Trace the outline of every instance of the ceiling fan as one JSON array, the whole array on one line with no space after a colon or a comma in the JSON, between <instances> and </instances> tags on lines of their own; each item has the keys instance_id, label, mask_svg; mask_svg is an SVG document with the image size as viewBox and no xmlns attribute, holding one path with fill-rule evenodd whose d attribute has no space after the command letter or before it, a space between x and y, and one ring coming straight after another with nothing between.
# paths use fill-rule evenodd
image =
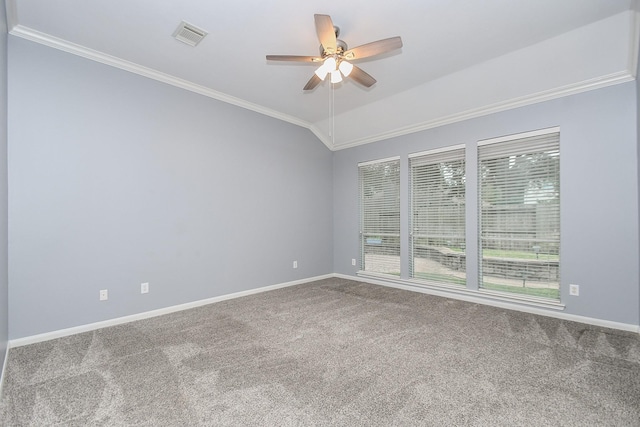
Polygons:
<instances>
[{"instance_id":1,"label":"ceiling fan","mask_svg":"<svg viewBox=\"0 0 640 427\"><path fill-rule=\"evenodd\" d=\"M338 83L342 81L342 77L349 77L366 87L371 87L376 81L372 76L350 62L382 54L402 47L401 36L393 37L369 43L350 49L345 42L339 39L339 28L333 25L330 15L314 14L316 30L320 43L320 56L274 55L267 55L265 59L273 61L284 61L303 62L320 65L306 85L303 90L312 90L329 75L332 83Z\"/></svg>"}]
</instances>

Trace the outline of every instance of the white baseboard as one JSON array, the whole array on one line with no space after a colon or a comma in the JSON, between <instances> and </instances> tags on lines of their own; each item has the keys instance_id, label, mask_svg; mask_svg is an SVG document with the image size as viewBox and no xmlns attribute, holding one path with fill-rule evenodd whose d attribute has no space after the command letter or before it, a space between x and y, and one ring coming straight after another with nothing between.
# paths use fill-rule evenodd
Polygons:
<instances>
[{"instance_id":1,"label":"white baseboard","mask_svg":"<svg viewBox=\"0 0 640 427\"><path fill-rule=\"evenodd\" d=\"M503 300L492 299L488 297L468 295L462 293L448 292L443 290L431 289L427 287L406 285L391 281L372 279L374 278L357 277L341 274L334 274L333 277L352 280L400 289L443 297L502 308L550 317L597 326L626 331L640 333L640 325L628 324L566 313L553 309L546 309L516 303Z\"/></svg>"},{"instance_id":2,"label":"white baseboard","mask_svg":"<svg viewBox=\"0 0 640 427\"><path fill-rule=\"evenodd\" d=\"M3 377L5 367L7 362L9 349L99 329L154 317L241 297L329 278L339 278L363 282L454 299L551 317L608 328L640 333L640 325L629 324L565 313L557 310L546 309L478 296L473 296L416 286L406 285L394 282L334 273L330 274L292 281L229 294L172 306L107 320L10 340L7 346L4 364L0 376L0 381ZM0 382L0 394L2 385Z\"/></svg>"},{"instance_id":3,"label":"white baseboard","mask_svg":"<svg viewBox=\"0 0 640 427\"><path fill-rule=\"evenodd\" d=\"M9 353L9 345L8 342L5 351L5 355L4 360L0 374L0 400L2 397L2 393L5 375L5 372L7 364Z\"/></svg>"},{"instance_id":4,"label":"white baseboard","mask_svg":"<svg viewBox=\"0 0 640 427\"><path fill-rule=\"evenodd\" d=\"M7 349L36 343L104 328L163 315L219 302L264 292L334 277L333 274L319 276L252 289L177 305L107 320L78 326L49 332L16 339L9 340Z\"/></svg>"}]
</instances>

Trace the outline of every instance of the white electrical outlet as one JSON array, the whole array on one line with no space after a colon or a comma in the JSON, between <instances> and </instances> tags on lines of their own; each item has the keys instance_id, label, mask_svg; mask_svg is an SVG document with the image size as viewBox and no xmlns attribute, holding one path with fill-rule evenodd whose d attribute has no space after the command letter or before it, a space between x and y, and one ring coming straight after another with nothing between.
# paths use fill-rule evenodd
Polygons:
<instances>
[{"instance_id":1,"label":"white electrical outlet","mask_svg":"<svg viewBox=\"0 0 640 427\"><path fill-rule=\"evenodd\" d=\"M356 259L352 259L351 261L351 265L354 266L356 266Z\"/></svg>"},{"instance_id":2,"label":"white electrical outlet","mask_svg":"<svg viewBox=\"0 0 640 427\"><path fill-rule=\"evenodd\" d=\"M108 290L106 289L99 291L99 298L101 301L108 300Z\"/></svg>"},{"instance_id":3,"label":"white electrical outlet","mask_svg":"<svg viewBox=\"0 0 640 427\"><path fill-rule=\"evenodd\" d=\"M298 268L298 264L297 261L293 261L293 268L296 269Z\"/></svg>"},{"instance_id":4,"label":"white electrical outlet","mask_svg":"<svg viewBox=\"0 0 640 427\"><path fill-rule=\"evenodd\" d=\"M569 287L569 291L570 295L575 296L579 296L579 285L574 284L570 284Z\"/></svg>"},{"instance_id":5,"label":"white electrical outlet","mask_svg":"<svg viewBox=\"0 0 640 427\"><path fill-rule=\"evenodd\" d=\"M149 292L149 283L147 282L143 283L141 283L141 294L144 294Z\"/></svg>"}]
</instances>

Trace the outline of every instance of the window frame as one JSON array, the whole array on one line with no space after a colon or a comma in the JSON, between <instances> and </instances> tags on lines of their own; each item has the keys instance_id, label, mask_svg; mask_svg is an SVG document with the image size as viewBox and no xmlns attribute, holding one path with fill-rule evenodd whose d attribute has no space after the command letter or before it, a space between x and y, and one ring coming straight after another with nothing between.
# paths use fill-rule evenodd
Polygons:
<instances>
[{"instance_id":1,"label":"window frame","mask_svg":"<svg viewBox=\"0 0 640 427\"><path fill-rule=\"evenodd\" d=\"M478 244L478 290L482 293L493 294L534 301L548 301L560 303L562 295L562 287L560 275L560 247L561 241L560 228L561 190L560 175L561 147L560 127L554 127L479 141L477 145L478 154L477 165L478 230L477 234ZM536 272L537 267L528 262L518 279L515 270L523 266L517 267L512 256L496 261L490 256L485 257L484 242L489 240L500 241L500 238L484 236L489 222L488 217L483 210L483 203L488 203L483 187L483 168L492 162L509 158L509 170L512 162L516 162L519 157L546 154L551 157L557 157L553 174L545 175L542 168L534 169L535 177L539 174L545 178L555 180L553 188L554 197L536 196L534 205L531 200L527 202L527 192L523 193L523 202L511 204L498 203L493 206L509 207L515 212L519 206L522 215L526 206L539 206L540 201L547 200L557 201L548 207L545 220L558 228L553 230L558 235L555 240L547 236L554 234L549 229L536 227L533 238L521 237L519 245L531 241L536 244L530 247L536 254L537 262L541 239L538 233L546 235L546 242L550 248L556 246L557 250L548 249L549 254L541 253L547 258L548 284L557 283L557 288L548 287L548 292L535 292L525 291L526 281L532 277L540 279L544 276ZM514 281L522 280L522 288L512 290L492 284L489 290L485 278L485 270L502 271L506 279ZM507 175L505 171L504 176L496 175L499 181L505 183L502 187L498 186L498 193L513 194L517 189L512 180L507 181ZM523 229L513 226L512 232L521 232L524 236L534 233L518 223ZM510 217L509 213L502 213L505 218ZM492 258L492 261L485 262L485 258ZM538 213L535 209L536 224ZM554 296L552 289L557 289ZM554 254L557 260L551 259ZM530 186L532 179L528 177ZM550 280L553 275L556 280ZM514 217L511 213L512 222Z\"/></svg>"},{"instance_id":2,"label":"window frame","mask_svg":"<svg viewBox=\"0 0 640 427\"><path fill-rule=\"evenodd\" d=\"M375 275L380 275L384 277L401 278L402 263L400 258L401 244L400 190L401 168L400 156L395 156L381 159L358 163L359 207L359 243L360 269L358 274ZM387 216L386 222L397 223L397 227L390 227L386 225L370 230L368 225L367 214L376 214L366 210L368 205L365 196L365 185L372 185L377 183L365 182L363 178L365 169L372 166L386 165L396 168L398 174L393 176L397 182L391 183L395 188L392 197L395 193L395 202L389 206L389 200L385 200L377 207L381 209L378 213L379 217L384 209L391 207L390 212L394 217ZM368 269L367 256L367 247L371 247L379 243L383 257L390 250L397 253L397 262L387 264L383 261L379 264L384 268L378 269ZM367 243L367 239L373 239L380 238L380 242ZM385 239L396 240L397 244L391 245ZM388 180L382 180L376 184L390 184ZM392 270L391 272L383 270Z\"/></svg>"},{"instance_id":3,"label":"window frame","mask_svg":"<svg viewBox=\"0 0 640 427\"><path fill-rule=\"evenodd\" d=\"M409 201L409 279L439 286L450 286L459 289L467 289L466 264L466 175L467 171L466 162L466 144L460 144L409 154ZM442 258L452 258L452 264L464 271L464 279L456 279L454 273L444 274L442 278L438 273L421 272L427 277L416 277L415 255L417 251L415 241L417 220L416 215L418 207L414 205L419 198L424 203L426 198L417 196L418 186L421 182L425 187L432 184L433 178L422 172L417 172L418 168L428 165L441 165L445 163L455 163L461 162L463 173L462 230L456 230L455 236L450 237L462 242L463 252L459 255L452 253L442 256ZM447 207L444 199L438 197L433 205L439 211ZM442 238L446 236L431 236L429 231L422 238L429 240ZM433 229L430 225L431 220L428 213L429 209L424 209L427 213L427 220L428 228ZM427 248L425 253L429 254L435 250ZM442 223L443 218L436 217L437 222ZM454 226L449 228L458 228Z\"/></svg>"}]
</instances>

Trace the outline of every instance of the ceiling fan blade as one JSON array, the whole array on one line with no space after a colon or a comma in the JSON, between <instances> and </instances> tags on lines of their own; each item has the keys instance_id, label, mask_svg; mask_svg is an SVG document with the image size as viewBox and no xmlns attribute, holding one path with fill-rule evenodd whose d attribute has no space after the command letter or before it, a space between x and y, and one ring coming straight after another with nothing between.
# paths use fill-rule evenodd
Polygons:
<instances>
[{"instance_id":1,"label":"ceiling fan blade","mask_svg":"<svg viewBox=\"0 0 640 427\"><path fill-rule=\"evenodd\" d=\"M304 90L311 90L315 88L318 84L322 82L322 80L315 74L313 74L313 76L311 78L307 83L303 89Z\"/></svg>"},{"instance_id":2,"label":"ceiling fan blade","mask_svg":"<svg viewBox=\"0 0 640 427\"><path fill-rule=\"evenodd\" d=\"M388 52L403 47L401 37L397 36L365 44L346 51L344 54L345 59L352 60L356 60Z\"/></svg>"},{"instance_id":3,"label":"ceiling fan blade","mask_svg":"<svg viewBox=\"0 0 640 427\"><path fill-rule=\"evenodd\" d=\"M349 77L366 87L370 87L376 83L376 79L364 71L360 68L354 65Z\"/></svg>"},{"instance_id":4,"label":"ceiling fan blade","mask_svg":"<svg viewBox=\"0 0 640 427\"><path fill-rule=\"evenodd\" d=\"M336 53L337 47L336 37L333 23L329 15L314 14L316 30L320 42L324 49L327 54L332 54Z\"/></svg>"},{"instance_id":5,"label":"ceiling fan blade","mask_svg":"<svg viewBox=\"0 0 640 427\"><path fill-rule=\"evenodd\" d=\"M322 62L322 58L318 57L310 56L288 55L267 55L265 59L272 61L281 61L302 62L317 63Z\"/></svg>"}]
</instances>

